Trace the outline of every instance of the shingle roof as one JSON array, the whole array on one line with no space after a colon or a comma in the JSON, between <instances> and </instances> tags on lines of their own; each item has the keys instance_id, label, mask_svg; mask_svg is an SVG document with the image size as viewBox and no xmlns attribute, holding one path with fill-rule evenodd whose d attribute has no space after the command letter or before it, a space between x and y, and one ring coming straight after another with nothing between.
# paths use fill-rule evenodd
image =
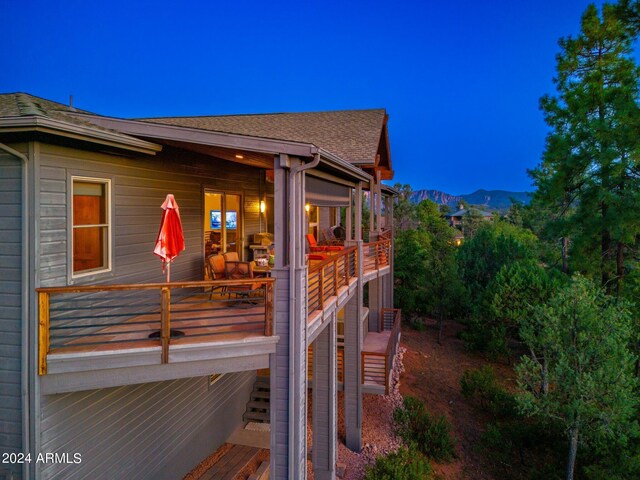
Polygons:
<instances>
[{"instance_id":1,"label":"shingle roof","mask_svg":"<svg viewBox=\"0 0 640 480\"><path fill-rule=\"evenodd\" d=\"M63 104L28 94L19 92L17 93L0 94L0 116L4 117L23 116L31 116L36 115L43 116L55 119L63 119L67 121L69 117L65 116L61 118L65 113L76 112L91 113L86 111L73 108Z\"/></svg>"},{"instance_id":2,"label":"shingle roof","mask_svg":"<svg viewBox=\"0 0 640 480\"><path fill-rule=\"evenodd\" d=\"M371 109L367 110L355 110L291 113L257 114L241 115L149 118L139 119L147 122L164 124L282 140L287 140L311 143L353 163L373 164L375 160L386 119L386 111L382 109Z\"/></svg>"},{"instance_id":3,"label":"shingle roof","mask_svg":"<svg viewBox=\"0 0 640 480\"><path fill-rule=\"evenodd\" d=\"M19 92L17 93L0 94L0 117L15 117L38 116L43 117L77 126L89 128L101 132L107 132L123 139L131 139L132 137L113 130L102 127L87 120L86 117L82 118L72 113L82 113L94 115L92 112L75 108L26 93Z\"/></svg>"}]
</instances>

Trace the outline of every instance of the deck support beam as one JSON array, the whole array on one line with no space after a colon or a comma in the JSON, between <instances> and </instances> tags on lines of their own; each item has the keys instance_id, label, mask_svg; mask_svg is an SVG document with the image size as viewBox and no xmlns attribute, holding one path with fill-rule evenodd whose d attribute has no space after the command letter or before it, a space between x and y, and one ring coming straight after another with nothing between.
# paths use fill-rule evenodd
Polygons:
<instances>
[{"instance_id":1,"label":"deck support beam","mask_svg":"<svg viewBox=\"0 0 640 480\"><path fill-rule=\"evenodd\" d=\"M346 446L353 451L360 452L362 445L362 400L361 357L363 334L361 326L363 311L363 275L364 271L362 259L363 255L362 228L362 186L358 185L355 192L355 240L349 246L356 245L358 249L358 260L357 270L358 280L356 294L350 299L345 307L344 324L344 380L343 384L344 394L344 403Z\"/></svg>"},{"instance_id":2,"label":"deck support beam","mask_svg":"<svg viewBox=\"0 0 640 480\"><path fill-rule=\"evenodd\" d=\"M336 335L336 315L333 313L333 317L314 342L313 349L314 354L313 369L312 436L313 434L312 460L314 472L314 477L318 480L334 480L336 473L335 468L336 464L337 424L336 410L337 405L336 388L336 358L337 354Z\"/></svg>"},{"instance_id":3,"label":"deck support beam","mask_svg":"<svg viewBox=\"0 0 640 480\"><path fill-rule=\"evenodd\" d=\"M369 311L369 331L378 332L380 323L380 312L383 307L383 293L382 278L378 277L368 281L368 297L369 301L368 305ZM378 241L378 232L370 232L370 242L374 242Z\"/></svg>"},{"instance_id":4,"label":"deck support beam","mask_svg":"<svg viewBox=\"0 0 640 480\"><path fill-rule=\"evenodd\" d=\"M307 270L304 247L304 203L305 197L304 172L295 170L303 164L299 159L285 155L277 155L274 162L275 255L276 263L272 276L276 277L274 334L281 337L270 360L271 378L271 478L281 480L294 478L304 480L306 476L307 394L307 338L306 317L306 288Z\"/></svg>"}]
</instances>

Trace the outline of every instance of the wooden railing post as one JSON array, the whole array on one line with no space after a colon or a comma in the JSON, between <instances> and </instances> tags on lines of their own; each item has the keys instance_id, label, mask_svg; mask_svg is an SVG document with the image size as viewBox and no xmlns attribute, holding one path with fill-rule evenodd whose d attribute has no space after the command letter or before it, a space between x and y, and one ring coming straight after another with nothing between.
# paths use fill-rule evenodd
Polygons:
<instances>
[{"instance_id":1,"label":"wooden railing post","mask_svg":"<svg viewBox=\"0 0 640 480\"><path fill-rule=\"evenodd\" d=\"M324 266L323 266L320 271L319 282L319 305L322 310L324 307L324 277L325 271Z\"/></svg>"},{"instance_id":2,"label":"wooden railing post","mask_svg":"<svg viewBox=\"0 0 640 480\"><path fill-rule=\"evenodd\" d=\"M38 292L39 330L39 367L38 365L39 375L45 375L47 372L47 354L49 353L50 341L50 298L48 293L44 292Z\"/></svg>"},{"instance_id":3,"label":"wooden railing post","mask_svg":"<svg viewBox=\"0 0 640 480\"><path fill-rule=\"evenodd\" d=\"M163 287L161 290L161 331L162 353L162 363L164 364L168 363L169 359L170 326L170 287Z\"/></svg>"},{"instance_id":4,"label":"wooden railing post","mask_svg":"<svg viewBox=\"0 0 640 480\"><path fill-rule=\"evenodd\" d=\"M345 268L345 284L348 285L350 280L351 254L348 254L346 258L345 259L345 264L344 262Z\"/></svg>"},{"instance_id":5,"label":"wooden railing post","mask_svg":"<svg viewBox=\"0 0 640 480\"><path fill-rule=\"evenodd\" d=\"M334 293L337 297L339 285L338 284L339 279L338 270L338 261L337 258L334 264Z\"/></svg>"},{"instance_id":6,"label":"wooden railing post","mask_svg":"<svg viewBox=\"0 0 640 480\"><path fill-rule=\"evenodd\" d=\"M384 356L385 364L385 395L389 395L389 386L390 380L389 373L390 375L389 368L389 354L388 354Z\"/></svg>"},{"instance_id":7,"label":"wooden railing post","mask_svg":"<svg viewBox=\"0 0 640 480\"><path fill-rule=\"evenodd\" d=\"M272 325L272 284L268 283L269 284L265 284L265 333L264 331L265 336L273 336Z\"/></svg>"}]
</instances>

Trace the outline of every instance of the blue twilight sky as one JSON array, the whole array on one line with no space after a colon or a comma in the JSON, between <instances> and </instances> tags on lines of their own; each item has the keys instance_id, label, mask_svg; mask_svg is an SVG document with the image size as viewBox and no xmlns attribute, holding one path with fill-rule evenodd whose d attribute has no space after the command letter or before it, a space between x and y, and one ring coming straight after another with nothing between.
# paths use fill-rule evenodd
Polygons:
<instances>
[{"instance_id":1,"label":"blue twilight sky","mask_svg":"<svg viewBox=\"0 0 640 480\"><path fill-rule=\"evenodd\" d=\"M536 166L543 150L546 128L537 104L540 96L554 91L553 82L558 37L577 33L582 12L590 2L585 0L491 1L323 1L183 1L0 0L0 66L0 93L23 91L67 104L72 93L75 106L105 115L125 117L312 111L385 107L390 115L390 138L396 182L411 184L414 189L435 188L454 194L469 193L479 188L518 190L531 189L526 169Z\"/></svg>"}]
</instances>

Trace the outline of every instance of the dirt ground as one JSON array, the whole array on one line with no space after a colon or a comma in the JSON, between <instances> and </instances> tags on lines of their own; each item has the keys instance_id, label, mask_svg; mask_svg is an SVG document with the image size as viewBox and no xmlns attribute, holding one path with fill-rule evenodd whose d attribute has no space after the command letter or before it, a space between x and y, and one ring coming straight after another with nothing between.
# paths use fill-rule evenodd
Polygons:
<instances>
[{"instance_id":1,"label":"dirt ground","mask_svg":"<svg viewBox=\"0 0 640 480\"><path fill-rule=\"evenodd\" d=\"M434 469L444 480L502 480L493 474L476 447L483 431L483 426L489 418L463 397L460 388L460 378L466 369L477 369L488 363L493 367L500 381L508 387L515 385L515 376L512 368L507 365L492 363L481 356L466 351L462 341L456 337L462 326L453 322L448 322L443 330L442 345L437 344L437 331L435 321L427 320L427 330L420 332L403 325L401 343L407 350L404 356L404 370L400 382L400 392L404 395L411 395L424 401L428 411L435 414L444 414L452 424L452 432L456 440L457 459L447 464L434 464Z\"/></svg>"}]
</instances>

